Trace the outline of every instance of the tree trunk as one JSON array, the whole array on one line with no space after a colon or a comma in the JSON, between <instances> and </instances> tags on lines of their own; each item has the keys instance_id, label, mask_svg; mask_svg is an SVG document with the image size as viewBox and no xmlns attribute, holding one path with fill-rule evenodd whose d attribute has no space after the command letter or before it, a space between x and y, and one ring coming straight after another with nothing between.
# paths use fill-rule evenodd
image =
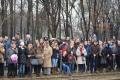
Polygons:
<instances>
[{"instance_id":1,"label":"tree trunk","mask_svg":"<svg viewBox=\"0 0 120 80\"><path fill-rule=\"evenodd\" d=\"M1 6L2 10L1 14L2 26L1 24L2 28L2 36L8 35L8 31L7 20L7 0L1 0Z\"/></svg>"},{"instance_id":2,"label":"tree trunk","mask_svg":"<svg viewBox=\"0 0 120 80\"><path fill-rule=\"evenodd\" d=\"M14 30L13 25L13 0L10 0L10 37L12 38L14 36L14 32L12 31L14 31L13 28Z\"/></svg>"},{"instance_id":3,"label":"tree trunk","mask_svg":"<svg viewBox=\"0 0 120 80\"><path fill-rule=\"evenodd\" d=\"M20 35L22 39L22 32L23 34L22 30L22 26L23 14L23 6L22 8L23 4L23 0L21 0L21 7L20 18L21 16L20 23Z\"/></svg>"},{"instance_id":4,"label":"tree trunk","mask_svg":"<svg viewBox=\"0 0 120 80\"><path fill-rule=\"evenodd\" d=\"M89 28L91 26L87 26L87 23L85 19L85 13L84 9L83 0L80 0L80 5L82 18L83 20L85 33L85 37L83 37L87 40L88 40Z\"/></svg>"},{"instance_id":5,"label":"tree trunk","mask_svg":"<svg viewBox=\"0 0 120 80\"><path fill-rule=\"evenodd\" d=\"M66 0L66 20L65 33L66 37L69 37L70 36L68 23L68 16L69 18L68 14L69 16L68 9L68 1L70 0Z\"/></svg>"},{"instance_id":6,"label":"tree trunk","mask_svg":"<svg viewBox=\"0 0 120 80\"><path fill-rule=\"evenodd\" d=\"M13 28L14 32L13 30L15 36L16 31L16 12L15 14L16 10L16 0L14 0L14 11L13 22L14 20L13 25L14 25Z\"/></svg>"},{"instance_id":7,"label":"tree trunk","mask_svg":"<svg viewBox=\"0 0 120 80\"><path fill-rule=\"evenodd\" d=\"M32 0L28 0L28 10L27 14L28 12L27 17L27 33L31 34L30 33L30 29L32 28L32 8L33 4L32 6Z\"/></svg>"},{"instance_id":8,"label":"tree trunk","mask_svg":"<svg viewBox=\"0 0 120 80\"><path fill-rule=\"evenodd\" d=\"M38 39L40 39L39 35L40 37L39 32L39 28L40 30L39 25L39 18L38 13L38 9L39 3L38 5L39 1L37 0L36 1L36 27L35 25L36 37Z\"/></svg>"},{"instance_id":9,"label":"tree trunk","mask_svg":"<svg viewBox=\"0 0 120 80\"><path fill-rule=\"evenodd\" d=\"M93 29L94 33L98 36L97 34L96 21L96 16L97 12L96 11L96 7L97 3L96 0L94 0L94 5L93 18Z\"/></svg>"}]
</instances>

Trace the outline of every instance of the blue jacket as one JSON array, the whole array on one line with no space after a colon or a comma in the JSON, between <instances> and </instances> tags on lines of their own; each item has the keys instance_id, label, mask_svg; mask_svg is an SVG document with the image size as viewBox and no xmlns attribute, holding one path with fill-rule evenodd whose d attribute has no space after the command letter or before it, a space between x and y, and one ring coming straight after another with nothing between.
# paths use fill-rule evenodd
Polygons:
<instances>
[{"instance_id":1,"label":"blue jacket","mask_svg":"<svg viewBox=\"0 0 120 80\"><path fill-rule=\"evenodd\" d=\"M92 46L90 45L85 45L85 48L87 52L87 56L89 56L90 55L92 51L90 50L92 50Z\"/></svg>"}]
</instances>

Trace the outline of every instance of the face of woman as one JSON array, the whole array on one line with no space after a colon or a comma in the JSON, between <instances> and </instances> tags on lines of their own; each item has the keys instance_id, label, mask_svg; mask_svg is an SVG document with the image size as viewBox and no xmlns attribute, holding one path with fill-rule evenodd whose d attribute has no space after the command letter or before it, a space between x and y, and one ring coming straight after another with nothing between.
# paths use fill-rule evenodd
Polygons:
<instances>
[{"instance_id":1,"label":"face of woman","mask_svg":"<svg viewBox=\"0 0 120 80\"><path fill-rule=\"evenodd\" d=\"M32 44L28 44L28 48L30 49L34 46Z\"/></svg>"},{"instance_id":2,"label":"face of woman","mask_svg":"<svg viewBox=\"0 0 120 80\"><path fill-rule=\"evenodd\" d=\"M14 42L12 45L12 48L16 49L14 48L16 48L16 44Z\"/></svg>"},{"instance_id":3,"label":"face of woman","mask_svg":"<svg viewBox=\"0 0 120 80\"><path fill-rule=\"evenodd\" d=\"M80 48L83 48L83 44L80 44Z\"/></svg>"}]
</instances>

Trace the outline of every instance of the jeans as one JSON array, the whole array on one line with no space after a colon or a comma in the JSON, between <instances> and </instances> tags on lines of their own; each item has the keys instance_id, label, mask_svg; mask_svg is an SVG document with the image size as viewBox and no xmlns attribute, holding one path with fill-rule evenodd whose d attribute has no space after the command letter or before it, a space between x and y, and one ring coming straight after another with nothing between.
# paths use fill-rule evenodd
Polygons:
<instances>
[{"instance_id":1,"label":"jeans","mask_svg":"<svg viewBox=\"0 0 120 80\"><path fill-rule=\"evenodd\" d=\"M63 63L62 66L64 73L70 74L71 72L70 73L70 68L67 64Z\"/></svg>"},{"instance_id":2,"label":"jeans","mask_svg":"<svg viewBox=\"0 0 120 80\"><path fill-rule=\"evenodd\" d=\"M58 59L54 59L53 57L52 62L52 67L57 67L58 61Z\"/></svg>"},{"instance_id":3,"label":"jeans","mask_svg":"<svg viewBox=\"0 0 120 80\"><path fill-rule=\"evenodd\" d=\"M70 72L74 72L75 66L75 64L73 63L69 63L68 66L69 64Z\"/></svg>"},{"instance_id":4,"label":"jeans","mask_svg":"<svg viewBox=\"0 0 120 80\"><path fill-rule=\"evenodd\" d=\"M90 71L92 72L96 72L97 66L97 59L95 58L91 60L90 63Z\"/></svg>"},{"instance_id":5,"label":"jeans","mask_svg":"<svg viewBox=\"0 0 120 80\"><path fill-rule=\"evenodd\" d=\"M19 64L19 74L25 74L25 64Z\"/></svg>"}]
</instances>

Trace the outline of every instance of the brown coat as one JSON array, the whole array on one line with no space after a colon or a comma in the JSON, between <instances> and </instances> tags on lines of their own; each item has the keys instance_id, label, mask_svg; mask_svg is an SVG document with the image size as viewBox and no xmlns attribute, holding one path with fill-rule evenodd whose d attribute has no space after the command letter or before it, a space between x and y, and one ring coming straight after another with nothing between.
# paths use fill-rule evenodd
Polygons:
<instances>
[{"instance_id":1,"label":"brown coat","mask_svg":"<svg viewBox=\"0 0 120 80\"><path fill-rule=\"evenodd\" d=\"M36 48L35 51L36 51L36 55L35 55L37 59L38 59L40 64L43 64L43 49L41 48Z\"/></svg>"},{"instance_id":2,"label":"brown coat","mask_svg":"<svg viewBox=\"0 0 120 80\"><path fill-rule=\"evenodd\" d=\"M53 52L52 53L52 48L50 47L46 48L45 47L43 53L44 57L44 62L43 67L48 67L46 68L52 67L51 61L51 57Z\"/></svg>"},{"instance_id":3,"label":"brown coat","mask_svg":"<svg viewBox=\"0 0 120 80\"><path fill-rule=\"evenodd\" d=\"M0 47L0 63L4 63L4 55L3 57L4 53L4 48L2 47Z\"/></svg>"},{"instance_id":4,"label":"brown coat","mask_svg":"<svg viewBox=\"0 0 120 80\"><path fill-rule=\"evenodd\" d=\"M33 48L29 50L29 48L27 52L28 52L28 56L29 54L31 59L33 57L36 55L35 49Z\"/></svg>"},{"instance_id":5,"label":"brown coat","mask_svg":"<svg viewBox=\"0 0 120 80\"><path fill-rule=\"evenodd\" d=\"M92 45L92 56L98 56L100 51L99 45Z\"/></svg>"}]
</instances>

